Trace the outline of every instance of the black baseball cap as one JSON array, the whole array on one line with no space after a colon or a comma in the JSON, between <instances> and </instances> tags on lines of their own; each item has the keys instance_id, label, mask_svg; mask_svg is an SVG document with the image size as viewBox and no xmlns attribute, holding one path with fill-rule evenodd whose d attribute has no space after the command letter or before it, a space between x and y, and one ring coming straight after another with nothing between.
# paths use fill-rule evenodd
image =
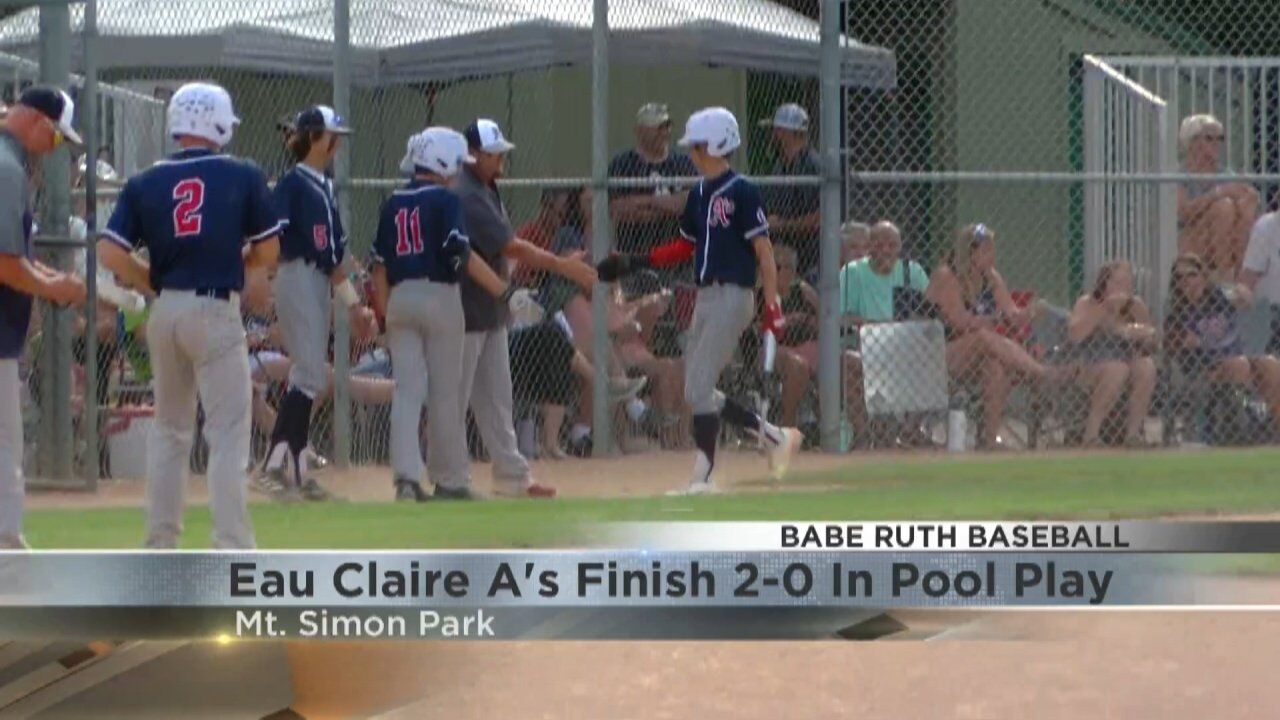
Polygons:
<instances>
[{"instance_id":1,"label":"black baseball cap","mask_svg":"<svg viewBox=\"0 0 1280 720\"><path fill-rule=\"evenodd\" d=\"M60 89L50 86L36 85L28 88L20 96L17 104L26 106L38 111L50 119L57 129L67 139L76 144L84 144L72 125L74 114L74 102L68 94Z\"/></svg>"},{"instance_id":2,"label":"black baseball cap","mask_svg":"<svg viewBox=\"0 0 1280 720\"><path fill-rule=\"evenodd\" d=\"M341 135L351 134L352 130L346 125L343 119L331 107L323 105L315 105L297 114L293 124L297 132L326 131Z\"/></svg>"}]
</instances>

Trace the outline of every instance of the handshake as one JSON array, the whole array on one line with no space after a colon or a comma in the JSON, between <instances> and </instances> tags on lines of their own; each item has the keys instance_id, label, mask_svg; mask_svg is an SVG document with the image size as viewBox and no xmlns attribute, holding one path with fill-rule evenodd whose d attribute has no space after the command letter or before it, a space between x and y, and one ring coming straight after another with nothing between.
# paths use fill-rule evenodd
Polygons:
<instances>
[{"instance_id":1,"label":"handshake","mask_svg":"<svg viewBox=\"0 0 1280 720\"><path fill-rule=\"evenodd\" d=\"M646 269L652 266L650 259L647 255L609 253L611 254L597 264L596 271L601 282L613 282L621 278L626 277L642 269Z\"/></svg>"}]
</instances>

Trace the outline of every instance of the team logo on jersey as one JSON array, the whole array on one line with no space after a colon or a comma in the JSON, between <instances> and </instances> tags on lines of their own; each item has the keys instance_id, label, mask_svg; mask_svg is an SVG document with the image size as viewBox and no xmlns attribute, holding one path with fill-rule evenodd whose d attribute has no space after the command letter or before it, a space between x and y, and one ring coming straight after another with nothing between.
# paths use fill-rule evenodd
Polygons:
<instances>
[{"instance_id":1,"label":"team logo on jersey","mask_svg":"<svg viewBox=\"0 0 1280 720\"><path fill-rule=\"evenodd\" d=\"M313 227L313 242L317 250L323 250L327 247L328 241L327 226L323 224L315 224Z\"/></svg>"},{"instance_id":2,"label":"team logo on jersey","mask_svg":"<svg viewBox=\"0 0 1280 720\"><path fill-rule=\"evenodd\" d=\"M717 196L711 201L709 227L730 227L730 217L734 210L734 204L732 200L723 196Z\"/></svg>"}]
</instances>

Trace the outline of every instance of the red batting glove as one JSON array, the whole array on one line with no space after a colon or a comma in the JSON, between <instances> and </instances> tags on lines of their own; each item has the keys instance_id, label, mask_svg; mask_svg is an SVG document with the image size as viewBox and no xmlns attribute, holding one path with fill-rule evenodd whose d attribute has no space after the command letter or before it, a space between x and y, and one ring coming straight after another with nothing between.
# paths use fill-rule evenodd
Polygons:
<instances>
[{"instance_id":1,"label":"red batting glove","mask_svg":"<svg viewBox=\"0 0 1280 720\"><path fill-rule=\"evenodd\" d=\"M776 338L780 338L785 321L781 311L779 303L776 300L765 304L761 317L761 331L770 333Z\"/></svg>"}]
</instances>

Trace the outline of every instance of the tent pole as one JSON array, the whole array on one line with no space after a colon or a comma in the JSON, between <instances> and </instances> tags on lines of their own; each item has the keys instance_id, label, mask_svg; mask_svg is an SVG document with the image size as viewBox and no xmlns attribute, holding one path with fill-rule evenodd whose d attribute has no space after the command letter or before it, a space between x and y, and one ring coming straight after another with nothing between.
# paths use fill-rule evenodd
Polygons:
<instances>
[{"instance_id":1,"label":"tent pole","mask_svg":"<svg viewBox=\"0 0 1280 720\"><path fill-rule=\"evenodd\" d=\"M334 321L334 337L333 452L335 465L340 468L348 468L351 458L351 424L349 386L349 364L350 332L347 313L335 304ZM350 111L351 56L350 39L350 0L334 0L333 106L336 113L347 120L348 126L355 126ZM350 209L350 191L346 184L350 176L350 143L343 142L339 147L334 166L334 177L340 216L349 224L353 218Z\"/></svg>"},{"instance_id":2,"label":"tent pole","mask_svg":"<svg viewBox=\"0 0 1280 720\"><path fill-rule=\"evenodd\" d=\"M842 2L826 2L821 5L820 58L820 134L823 180L820 197L820 269L819 382L821 447L827 452L840 452L842 413L840 329L840 314L838 284L840 254L841 190L841 95L840 19Z\"/></svg>"},{"instance_id":3,"label":"tent pole","mask_svg":"<svg viewBox=\"0 0 1280 720\"><path fill-rule=\"evenodd\" d=\"M612 223L608 211L608 84L609 80L608 29L608 0L594 0L592 51L592 257L597 263L610 252ZM606 323L608 293L601 285L593 295L593 358L595 371L593 401L593 455L602 456L613 452L611 407L609 403L608 346L609 337Z\"/></svg>"}]
</instances>

